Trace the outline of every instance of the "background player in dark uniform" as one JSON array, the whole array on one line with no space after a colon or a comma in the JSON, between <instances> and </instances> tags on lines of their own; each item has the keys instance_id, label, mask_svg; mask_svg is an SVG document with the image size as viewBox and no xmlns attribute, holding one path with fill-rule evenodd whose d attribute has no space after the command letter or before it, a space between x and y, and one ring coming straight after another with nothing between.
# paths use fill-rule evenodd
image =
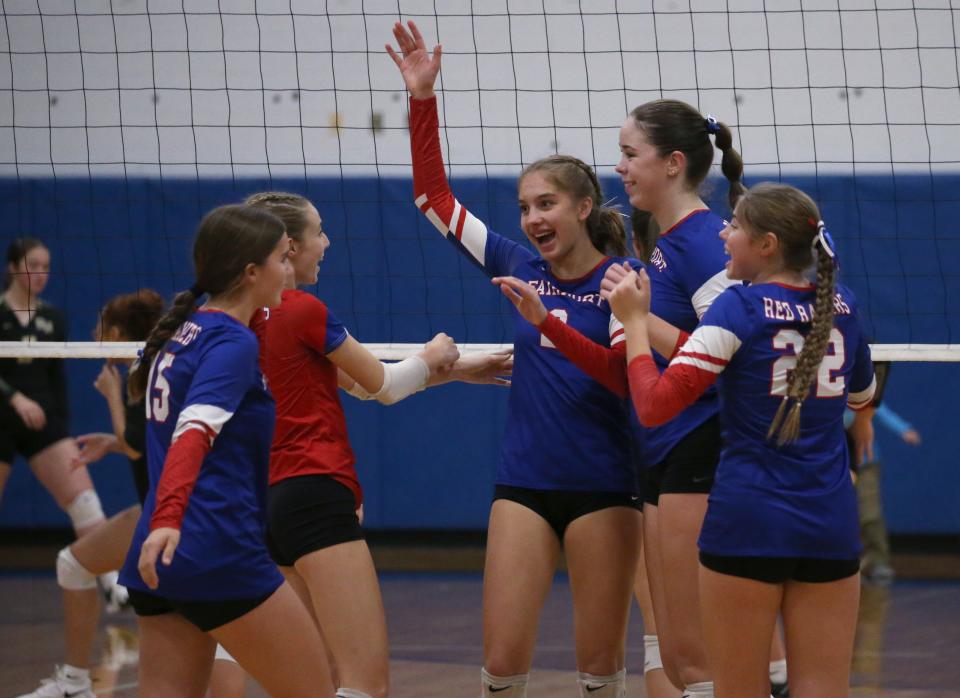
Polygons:
<instances>
[{"instance_id":1,"label":"background player in dark uniform","mask_svg":"<svg viewBox=\"0 0 960 698\"><path fill-rule=\"evenodd\" d=\"M113 431L78 435L79 455L74 465L81 467L94 463L109 453L121 453L129 457L138 503L122 511L59 552L57 560L58 582L63 590L65 662L56 668L52 679L46 680L36 691L20 698L55 698L59 696L92 696L89 670L100 619L100 604L96 576L118 570L124 561L148 486L145 446L145 408L142 400L133 401L126 398L123 379L117 367L118 362L129 365L130 361L110 360L105 363L94 384L107 402ZM97 341L144 341L163 312L163 298L150 288L114 297L103 307L94 335Z\"/></svg>"},{"instance_id":2,"label":"background player in dark uniform","mask_svg":"<svg viewBox=\"0 0 960 698\"><path fill-rule=\"evenodd\" d=\"M202 696L206 690L218 641L273 696L334 695L322 642L307 610L271 560L264 541L267 477L275 414L274 404L258 366L258 342L247 324L256 309L278 305L282 288L290 272L288 239L282 222L270 213L248 206L223 206L209 213L199 226L193 248L196 284L176 297L172 309L158 322L146 343L141 362L130 377L131 395L145 394L147 418L147 452L150 487L121 575L138 616L141 642L140 689L144 695ZM209 293L205 306L195 309L197 298Z\"/></svg>"},{"instance_id":3,"label":"background player in dark uniform","mask_svg":"<svg viewBox=\"0 0 960 698\"><path fill-rule=\"evenodd\" d=\"M101 505L85 466L73 469L71 465L77 455L77 447L68 433L68 408L65 376L61 359L4 358L0 360L0 496L9 475L14 457L18 453L26 458L34 474L69 517L78 537L104 521ZM0 341L66 341L66 319L60 311L39 298L48 281L50 268L50 253L42 241L24 236L13 241L8 249L4 292L0 300Z\"/></svg>"},{"instance_id":4,"label":"background player in dark uniform","mask_svg":"<svg viewBox=\"0 0 960 698\"><path fill-rule=\"evenodd\" d=\"M722 374L724 445L699 542L701 567L700 580L704 633L717 696L768 696L767 674L770 636L782 611L793 689L797 695L836 696L847 695L859 596L857 511L843 427L844 406L856 409L870 403L875 384L869 350L851 292L835 283L835 255L814 203L802 192L786 185L766 184L754 187L738 202L732 222L722 231L731 278L749 281L749 286L732 286L717 298L661 377L650 351L646 325L652 289L645 272L630 272L610 294L610 302L626 328L631 394L641 422L650 426L667 423L691 404ZM815 286L803 275L816 262Z\"/></svg>"},{"instance_id":5,"label":"background player in dark uniform","mask_svg":"<svg viewBox=\"0 0 960 698\"><path fill-rule=\"evenodd\" d=\"M438 334L419 354L399 363L383 364L350 334L321 300L295 286L316 283L321 262L330 244L317 209L306 199L296 194L268 192L250 196L246 203L266 209L283 220L291 240L291 262L294 272L279 306L258 312L251 324L260 339L261 365L277 403L277 424L272 448L268 500L268 542L272 555L289 581L303 593L305 603L312 607L334 662L339 696L385 698L389 690L389 657L386 623L376 572L356 513L363 501L337 385L358 397L390 404L439 381L497 382L497 376L509 372L510 354L461 356L449 336Z\"/></svg>"},{"instance_id":6,"label":"background player in dark uniform","mask_svg":"<svg viewBox=\"0 0 960 698\"><path fill-rule=\"evenodd\" d=\"M484 585L484 646L483 695L510 698L525 695L540 611L551 584L561 548L566 551L575 612L579 692L598 698L625 694L624 639L640 536L637 477L629 451L629 434L622 386L625 370L621 328L598 293L604 270L625 254L625 235L620 214L603 207L599 183L590 167L573 157L556 156L531 164L518 180L521 227L535 251L491 232L452 196L444 173L433 84L440 69L440 46L430 56L413 22L409 31L398 23L393 30L403 56L388 47L410 91L410 123L416 204L447 239L494 280L518 308L515 324L515 363L508 415L489 526ZM592 356L588 373L577 368L564 354L568 352ZM523 319L530 313L539 314L537 327Z\"/></svg>"}]
</instances>

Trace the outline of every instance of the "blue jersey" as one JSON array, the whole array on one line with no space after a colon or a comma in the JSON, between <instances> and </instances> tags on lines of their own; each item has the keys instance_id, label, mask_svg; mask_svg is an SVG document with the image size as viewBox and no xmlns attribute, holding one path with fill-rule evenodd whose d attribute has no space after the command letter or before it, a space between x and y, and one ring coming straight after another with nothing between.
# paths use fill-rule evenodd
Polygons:
<instances>
[{"instance_id":1,"label":"blue jersey","mask_svg":"<svg viewBox=\"0 0 960 698\"><path fill-rule=\"evenodd\" d=\"M801 410L801 431L798 440L780 447L765 437L785 393L788 374L795 365L813 316L814 289L771 284L732 287L719 296L670 366L719 376L724 444L699 543L704 553L732 556L793 556L851 560L860 552L856 499L849 471L843 421L845 405L864 406L872 396L875 383L869 349L850 291L838 286L835 299L836 314L826 353Z\"/></svg>"},{"instance_id":2,"label":"blue jersey","mask_svg":"<svg viewBox=\"0 0 960 698\"><path fill-rule=\"evenodd\" d=\"M514 365L507 423L496 480L498 484L538 489L578 491L637 492L637 479L630 455L626 402L575 366L545 337L515 311ZM609 264L626 261L622 258L608 258L582 278L571 280L556 279L545 260L534 256L530 250L491 231L455 199L446 180L439 141L436 99L420 100L410 99L410 128L416 205L441 233L490 276L512 275L532 285L537 291L548 312L600 346L607 348L624 341L622 326L611 313L608 303L600 297L600 283ZM638 268L642 265L635 260L628 260Z\"/></svg>"},{"instance_id":3,"label":"blue jersey","mask_svg":"<svg viewBox=\"0 0 960 698\"><path fill-rule=\"evenodd\" d=\"M629 433L625 401L588 376L557 349L515 310L514 366L508 416L497 479L498 484L543 489L637 492L637 479L629 449ZM511 275L531 284L538 292L548 312L592 341L606 347L623 340L622 328L600 295L600 284L608 267L615 262L624 263L625 258L608 258L584 277L574 280L561 280L551 274L548 263L519 244L487 230L483 268L491 276ZM635 267L641 263L629 259Z\"/></svg>"},{"instance_id":4,"label":"blue jersey","mask_svg":"<svg viewBox=\"0 0 960 698\"><path fill-rule=\"evenodd\" d=\"M147 457L150 486L120 580L126 586L174 600L194 601L260 597L272 592L284 581L264 546L265 506L269 458L276 409L258 367L258 343L252 330L223 312L197 311L186 321L153 361L147 388ZM187 430L199 426L215 437L211 449L203 461L181 523L181 538L170 566L157 562L159 586L155 591L147 588L136 569L141 547L148 534L156 503L157 487L171 442Z\"/></svg>"},{"instance_id":5,"label":"blue jersey","mask_svg":"<svg viewBox=\"0 0 960 698\"><path fill-rule=\"evenodd\" d=\"M691 333L713 301L726 287L741 283L727 278L725 267L727 259L719 233L725 226L724 220L706 208L690 214L661 235L646 267L651 283L651 312L684 332ZM719 412L716 390L712 388L675 419L660 427L647 428L632 419L637 436L638 460L649 467L660 463L680 440L698 426ZM669 360L655 353L654 358L661 370L667 366Z\"/></svg>"}]
</instances>

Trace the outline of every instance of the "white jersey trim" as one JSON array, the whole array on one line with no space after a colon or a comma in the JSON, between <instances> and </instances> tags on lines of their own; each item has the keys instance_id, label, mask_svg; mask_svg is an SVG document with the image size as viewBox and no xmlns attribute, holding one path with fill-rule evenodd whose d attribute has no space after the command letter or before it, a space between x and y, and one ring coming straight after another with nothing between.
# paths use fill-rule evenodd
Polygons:
<instances>
[{"instance_id":1,"label":"white jersey trim","mask_svg":"<svg viewBox=\"0 0 960 698\"><path fill-rule=\"evenodd\" d=\"M484 223L471 214L467 209L460 238L460 242L464 247L480 264L485 265L485 256L487 237L487 228ZM455 226L459 215L460 207L458 201L455 218L453 222Z\"/></svg>"},{"instance_id":2,"label":"white jersey trim","mask_svg":"<svg viewBox=\"0 0 960 698\"><path fill-rule=\"evenodd\" d=\"M742 283L739 280L729 279L725 269L719 272L706 281L693 295L691 299L691 303L699 319L701 319L717 297L721 293L727 288Z\"/></svg>"},{"instance_id":3,"label":"white jersey trim","mask_svg":"<svg viewBox=\"0 0 960 698\"><path fill-rule=\"evenodd\" d=\"M871 381L870 385L862 391L849 393L847 403L852 409L862 408L872 400L876 389L876 377L874 376Z\"/></svg>"},{"instance_id":4,"label":"white jersey trim","mask_svg":"<svg viewBox=\"0 0 960 698\"><path fill-rule=\"evenodd\" d=\"M625 331L622 323L611 313L609 323L609 330L610 346L612 347L626 340Z\"/></svg>"},{"instance_id":5,"label":"white jersey trim","mask_svg":"<svg viewBox=\"0 0 960 698\"><path fill-rule=\"evenodd\" d=\"M675 363L682 357L703 356L715 359L725 364L730 360L742 344L741 340L731 331L718 326L709 325L698 327L683 345L671 363Z\"/></svg>"},{"instance_id":6,"label":"white jersey trim","mask_svg":"<svg viewBox=\"0 0 960 698\"><path fill-rule=\"evenodd\" d=\"M199 404L192 404L183 409L179 415L171 443L175 442L178 438L191 429L197 429L212 434L210 438L211 445L215 436L219 434L222 428L234 414L213 405Z\"/></svg>"}]
</instances>

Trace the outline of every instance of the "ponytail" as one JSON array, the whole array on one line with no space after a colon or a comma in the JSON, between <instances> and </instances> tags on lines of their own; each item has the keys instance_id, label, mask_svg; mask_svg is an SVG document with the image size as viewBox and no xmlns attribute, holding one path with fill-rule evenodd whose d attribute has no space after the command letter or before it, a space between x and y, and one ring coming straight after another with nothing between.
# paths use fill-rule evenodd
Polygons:
<instances>
[{"instance_id":1,"label":"ponytail","mask_svg":"<svg viewBox=\"0 0 960 698\"><path fill-rule=\"evenodd\" d=\"M131 401L136 402L143 398L146 391L148 377L153 360L183 323L187 320L194 310L198 296L194 294L194 289L189 289L178 294L175 298L171 307L158 321L148 336L143 350L131 369L128 379L128 393Z\"/></svg>"}]
</instances>

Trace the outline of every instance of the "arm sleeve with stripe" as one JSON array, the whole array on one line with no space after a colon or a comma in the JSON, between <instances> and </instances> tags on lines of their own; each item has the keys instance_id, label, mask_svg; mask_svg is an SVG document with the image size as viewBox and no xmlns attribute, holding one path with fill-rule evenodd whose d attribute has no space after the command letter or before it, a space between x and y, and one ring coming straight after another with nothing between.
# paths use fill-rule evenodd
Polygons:
<instances>
[{"instance_id":1,"label":"arm sleeve with stripe","mask_svg":"<svg viewBox=\"0 0 960 698\"><path fill-rule=\"evenodd\" d=\"M570 362L596 381L621 398L627 395L626 350L622 326L611 313L611 347L604 347L587 337L552 314L548 314L546 319L538 328Z\"/></svg>"},{"instance_id":2,"label":"arm sleeve with stripe","mask_svg":"<svg viewBox=\"0 0 960 698\"><path fill-rule=\"evenodd\" d=\"M735 295L728 293L718 297L700 324L676 353L664 373L660 374L651 355L640 355L629 363L628 376L631 397L640 423L649 427L663 425L696 401L716 380L742 344L743 305Z\"/></svg>"},{"instance_id":3,"label":"arm sleeve with stripe","mask_svg":"<svg viewBox=\"0 0 960 698\"><path fill-rule=\"evenodd\" d=\"M436 96L424 100L410 99L410 126L415 202L419 209L438 230L475 264L490 276L510 275L519 264L533 257L531 252L517 243L502 237L488 230L485 224L474 216L454 197L447 181L439 138L439 125Z\"/></svg>"},{"instance_id":4,"label":"arm sleeve with stripe","mask_svg":"<svg viewBox=\"0 0 960 698\"><path fill-rule=\"evenodd\" d=\"M157 487L156 508L150 522L151 530L160 527L180 528L190 495L198 478L204 458L212 450L216 437L232 416L257 376L258 344L253 336L245 336L239 340L236 334L225 336L204 349L180 413Z\"/></svg>"}]
</instances>

